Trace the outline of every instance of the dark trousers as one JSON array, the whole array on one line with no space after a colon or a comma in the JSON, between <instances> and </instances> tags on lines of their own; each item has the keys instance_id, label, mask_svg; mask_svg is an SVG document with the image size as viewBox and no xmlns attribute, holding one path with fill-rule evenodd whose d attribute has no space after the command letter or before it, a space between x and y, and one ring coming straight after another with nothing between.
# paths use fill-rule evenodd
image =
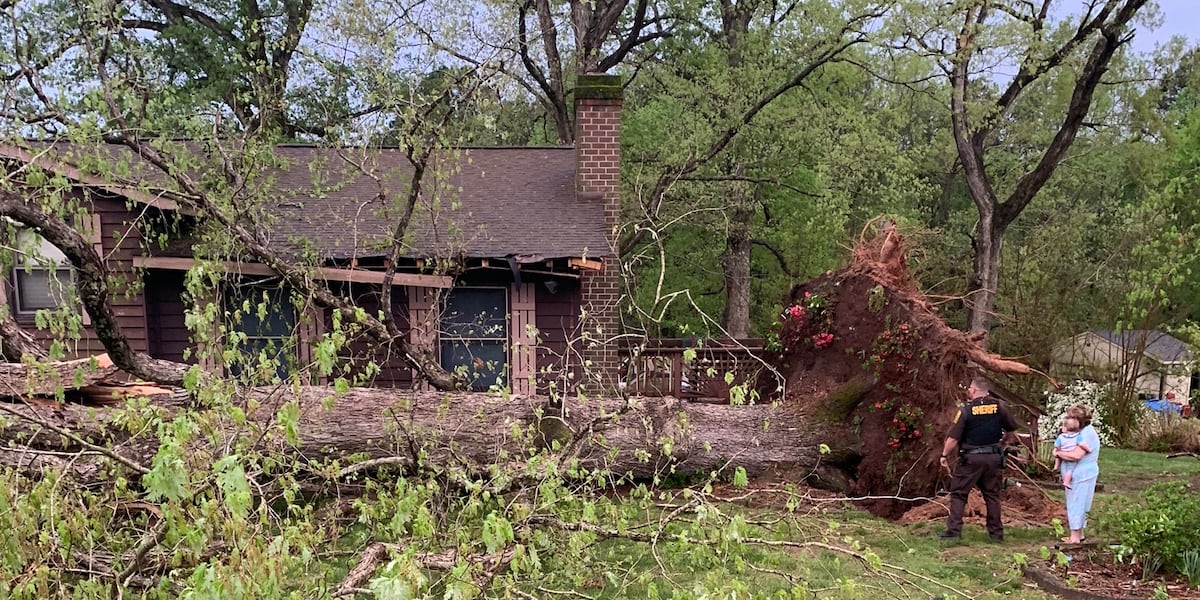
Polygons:
<instances>
[{"instance_id":1,"label":"dark trousers","mask_svg":"<svg viewBox=\"0 0 1200 600\"><path fill-rule=\"evenodd\" d=\"M1000 495L1002 484L1003 455L996 453L991 454L967 454L960 459L955 469L950 486L951 501L946 533L955 536L961 535L963 514L970 491L976 486L980 489L985 503L987 516L986 520L988 533L994 536L1003 536L1003 527L1001 513Z\"/></svg>"}]
</instances>

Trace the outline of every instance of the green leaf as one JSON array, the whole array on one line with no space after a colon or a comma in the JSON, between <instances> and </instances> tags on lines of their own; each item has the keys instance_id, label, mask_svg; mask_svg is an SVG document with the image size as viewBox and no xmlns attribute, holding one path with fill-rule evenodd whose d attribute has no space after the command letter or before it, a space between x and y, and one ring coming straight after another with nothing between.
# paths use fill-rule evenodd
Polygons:
<instances>
[{"instance_id":1,"label":"green leaf","mask_svg":"<svg viewBox=\"0 0 1200 600\"><path fill-rule=\"evenodd\" d=\"M495 553L502 549L512 542L514 533L511 523L502 515L492 511L485 519L483 526L482 537L488 553Z\"/></svg>"},{"instance_id":2,"label":"green leaf","mask_svg":"<svg viewBox=\"0 0 1200 600\"><path fill-rule=\"evenodd\" d=\"M286 439L292 444L295 445L299 443L299 434L298 430L300 417L298 404L293 401L284 404L278 412L277 419L279 423L284 429Z\"/></svg>"},{"instance_id":3,"label":"green leaf","mask_svg":"<svg viewBox=\"0 0 1200 600\"><path fill-rule=\"evenodd\" d=\"M152 502L164 497L167 501L177 501L187 493L188 476L185 464L181 456L179 447L174 438L166 437L152 461L152 468L143 478L143 482L147 491L147 496Z\"/></svg>"},{"instance_id":4,"label":"green leaf","mask_svg":"<svg viewBox=\"0 0 1200 600\"><path fill-rule=\"evenodd\" d=\"M739 466L735 470L733 480L733 485L737 488L745 488L748 484L748 476L744 467Z\"/></svg>"},{"instance_id":5,"label":"green leaf","mask_svg":"<svg viewBox=\"0 0 1200 600\"><path fill-rule=\"evenodd\" d=\"M251 493L245 473L236 455L230 455L222 458L213 465L218 487L221 491L225 499L227 507L234 516L240 519L244 519L248 511L251 500Z\"/></svg>"}]
</instances>

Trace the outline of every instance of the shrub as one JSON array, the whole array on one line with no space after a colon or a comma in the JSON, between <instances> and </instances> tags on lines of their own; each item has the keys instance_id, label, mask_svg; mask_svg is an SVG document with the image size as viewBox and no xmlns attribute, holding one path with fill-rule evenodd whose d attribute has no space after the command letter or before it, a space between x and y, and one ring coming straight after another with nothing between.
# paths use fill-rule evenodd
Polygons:
<instances>
[{"instance_id":1,"label":"shrub","mask_svg":"<svg viewBox=\"0 0 1200 600\"><path fill-rule=\"evenodd\" d=\"M1131 449L1153 452L1200 452L1200 419L1188 419L1172 413L1164 414L1146 410L1140 418L1138 427L1131 436L1130 445Z\"/></svg>"},{"instance_id":2,"label":"shrub","mask_svg":"<svg viewBox=\"0 0 1200 600\"><path fill-rule=\"evenodd\" d=\"M1079 380L1069 385L1061 392L1047 393L1046 398L1046 417L1039 420L1039 440L1054 440L1060 432L1061 418L1069 407L1075 404L1081 404L1090 408L1093 414L1092 425L1095 429L1103 446L1111 446L1114 440L1111 429L1103 423L1103 408L1112 392L1112 386L1091 381Z\"/></svg>"},{"instance_id":3,"label":"shrub","mask_svg":"<svg viewBox=\"0 0 1200 600\"><path fill-rule=\"evenodd\" d=\"M1200 496L1192 491L1188 483L1183 481L1156 483L1143 492L1142 502L1125 508L1104 519L1104 525L1118 538L1117 556L1125 558L1140 560L1145 567L1158 563L1176 572L1185 574L1192 568L1188 552L1200 551L1200 543L1196 538L1196 532L1200 530Z\"/></svg>"}]
</instances>

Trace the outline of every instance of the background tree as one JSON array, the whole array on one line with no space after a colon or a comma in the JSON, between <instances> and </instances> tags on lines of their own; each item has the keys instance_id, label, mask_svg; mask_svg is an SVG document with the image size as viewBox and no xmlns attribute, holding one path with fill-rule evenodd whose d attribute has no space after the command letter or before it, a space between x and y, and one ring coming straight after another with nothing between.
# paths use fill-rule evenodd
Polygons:
<instances>
[{"instance_id":1,"label":"background tree","mask_svg":"<svg viewBox=\"0 0 1200 600\"><path fill-rule=\"evenodd\" d=\"M984 336L990 331L998 286L1004 233L1046 184L1071 147L1092 106L1094 97L1119 50L1132 39L1131 23L1148 2L1140 0L1086 2L1081 15L1060 22L1051 14L1052 2L974 2L945 5L932 16L933 27L911 23L907 32L915 51L940 57L939 65L951 88L950 115L959 161L979 217L972 240L974 255L973 272L969 289L969 330ZM988 162L992 146L1005 144L1020 102L1042 88L1048 76L1073 79L1068 100L1052 138L1014 172L1004 173ZM1011 60L1016 57L1016 75L998 87L989 69ZM937 35L934 29L957 20L954 37ZM1056 73L1069 68L1070 75Z\"/></svg>"},{"instance_id":2,"label":"background tree","mask_svg":"<svg viewBox=\"0 0 1200 600\"><path fill-rule=\"evenodd\" d=\"M887 9L888 3L822 4L804 12L758 2L723 3L710 12L702 11L683 27L700 45L675 44L663 64L647 68L633 91L635 112L626 154L635 168L630 186L636 203L626 209L633 227L622 244L622 254L633 263L643 262L633 256L647 239L666 240L675 226L708 232L695 248L722 248L714 263L720 264L723 281L700 288L722 300L718 326L723 336L744 337L751 332L751 293L756 282L751 272L756 246L762 252L759 269L785 273L761 297L761 304L773 306L778 292L788 285L790 267L777 268L780 260L797 256L780 242L794 242L804 227L814 232L840 229L839 210L823 211L822 192L814 170L820 153L812 150L828 139L800 125L820 118L821 92L815 102L802 97L802 90L828 84L837 87L845 74L825 71L850 48L866 40L866 31ZM669 305L675 295L657 295L643 306L652 315ZM790 219L800 228L784 232L775 226ZM813 256L808 263L826 269L830 263ZM690 260L683 272L694 272L699 263ZM756 311L767 324L771 310ZM657 284L642 289L663 292Z\"/></svg>"}]
</instances>

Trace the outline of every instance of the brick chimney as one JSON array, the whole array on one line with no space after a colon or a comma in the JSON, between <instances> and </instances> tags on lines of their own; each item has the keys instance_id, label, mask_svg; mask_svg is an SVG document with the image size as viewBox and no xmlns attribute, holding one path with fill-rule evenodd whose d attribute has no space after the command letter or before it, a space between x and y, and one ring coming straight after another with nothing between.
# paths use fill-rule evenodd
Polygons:
<instances>
[{"instance_id":1,"label":"brick chimney","mask_svg":"<svg viewBox=\"0 0 1200 600\"><path fill-rule=\"evenodd\" d=\"M610 248L593 250L593 258L603 259L603 268L598 271L585 271L582 276L582 305L588 317L580 326L596 342L613 339L619 332L619 303L621 296L620 268L617 244L617 230L620 212L620 127L623 90L621 77L599 74L578 76L575 92L576 201L601 204ZM584 348L584 355L592 364L587 379L590 387L597 385L602 389L613 389L620 376L620 359L615 342Z\"/></svg>"}]
</instances>

